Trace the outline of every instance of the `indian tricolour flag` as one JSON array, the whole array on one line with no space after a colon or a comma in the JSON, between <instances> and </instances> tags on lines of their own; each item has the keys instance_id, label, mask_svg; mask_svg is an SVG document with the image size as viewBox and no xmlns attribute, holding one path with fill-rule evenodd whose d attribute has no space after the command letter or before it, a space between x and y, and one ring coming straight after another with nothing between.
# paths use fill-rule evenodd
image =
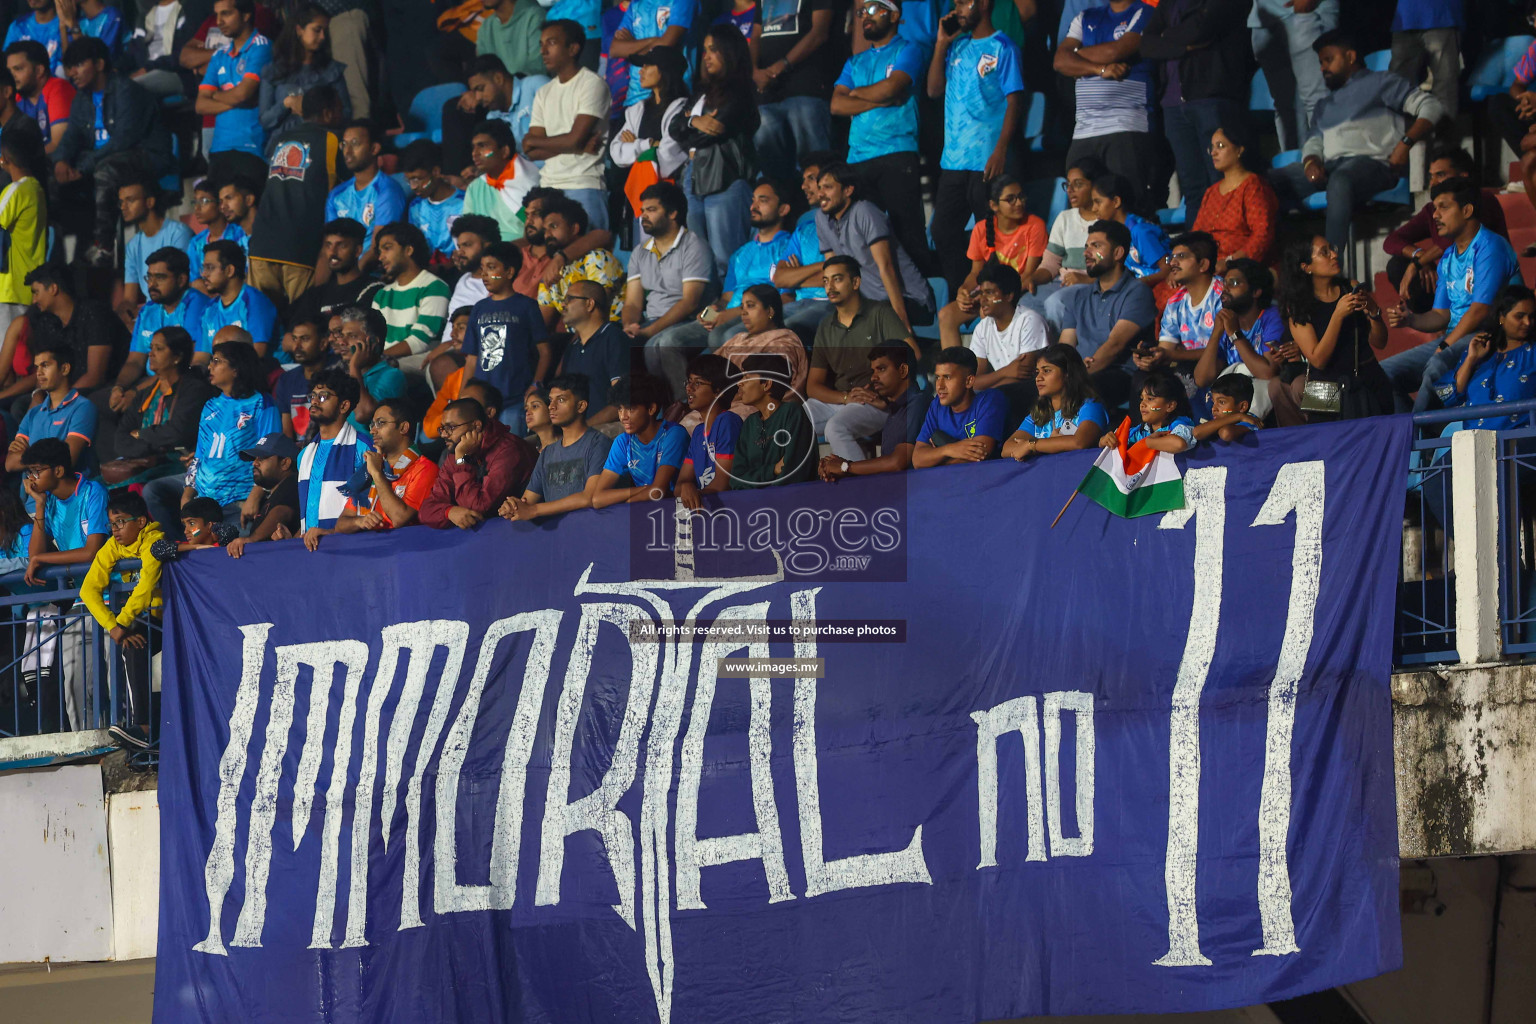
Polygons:
<instances>
[{"instance_id":1,"label":"indian tricolour flag","mask_svg":"<svg viewBox=\"0 0 1536 1024\"><path fill-rule=\"evenodd\" d=\"M1183 480L1173 453L1149 449L1143 441L1128 445L1130 422L1122 421L1117 433L1118 445L1114 448L1104 448L1077 490L1115 515L1128 518L1182 509L1185 503Z\"/></svg>"}]
</instances>

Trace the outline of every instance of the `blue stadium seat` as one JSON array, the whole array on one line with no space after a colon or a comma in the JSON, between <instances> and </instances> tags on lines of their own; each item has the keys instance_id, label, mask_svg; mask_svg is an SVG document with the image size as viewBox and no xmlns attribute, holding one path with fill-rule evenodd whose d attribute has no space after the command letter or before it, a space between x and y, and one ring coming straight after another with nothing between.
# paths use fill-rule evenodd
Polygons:
<instances>
[{"instance_id":1,"label":"blue stadium seat","mask_svg":"<svg viewBox=\"0 0 1536 1024\"><path fill-rule=\"evenodd\" d=\"M1024 138L1030 142L1030 149L1037 152L1042 151L1046 109L1046 95L1042 92L1033 92L1029 97L1024 128Z\"/></svg>"},{"instance_id":2,"label":"blue stadium seat","mask_svg":"<svg viewBox=\"0 0 1536 1024\"><path fill-rule=\"evenodd\" d=\"M172 132L172 150L176 168L166 174L158 181L162 191L180 196L182 187L180 169L181 151L180 138Z\"/></svg>"},{"instance_id":3,"label":"blue stadium seat","mask_svg":"<svg viewBox=\"0 0 1536 1024\"><path fill-rule=\"evenodd\" d=\"M1407 180L1405 177L1398 184L1371 197L1370 202L1377 203L1407 205L1411 204L1412 200ZM1314 211L1322 211L1327 207L1326 191L1319 191L1308 196L1303 200L1301 208ZM1299 150L1286 150L1276 154L1272 161L1272 166L1278 168L1299 162L1301 158Z\"/></svg>"},{"instance_id":4,"label":"blue stadium seat","mask_svg":"<svg viewBox=\"0 0 1536 1024\"><path fill-rule=\"evenodd\" d=\"M1391 58L1391 50L1378 50L1366 55L1363 62L1369 70L1380 72L1388 70Z\"/></svg>"},{"instance_id":5,"label":"blue stadium seat","mask_svg":"<svg viewBox=\"0 0 1536 1024\"><path fill-rule=\"evenodd\" d=\"M1473 64L1468 76L1468 87L1471 100L1479 102L1495 94L1506 91L1513 84L1515 66L1536 39L1531 36L1512 36L1499 40L1492 41L1482 57Z\"/></svg>"},{"instance_id":6,"label":"blue stadium seat","mask_svg":"<svg viewBox=\"0 0 1536 1024\"><path fill-rule=\"evenodd\" d=\"M1254 111L1275 111L1274 102L1264 71L1260 70L1255 73L1250 89L1249 110Z\"/></svg>"},{"instance_id":7,"label":"blue stadium seat","mask_svg":"<svg viewBox=\"0 0 1536 1024\"><path fill-rule=\"evenodd\" d=\"M429 87L420 91L412 100L406 119L406 130L394 138L397 148L423 138L429 138L440 143L442 128L442 108L445 103L461 95L465 90L460 83L447 83Z\"/></svg>"},{"instance_id":8,"label":"blue stadium seat","mask_svg":"<svg viewBox=\"0 0 1536 1024\"><path fill-rule=\"evenodd\" d=\"M1024 183L1027 213L1042 217L1048 231L1055 222L1056 217L1068 206L1063 177L1054 179L1034 179Z\"/></svg>"},{"instance_id":9,"label":"blue stadium seat","mask_svg":"<svg viewBox=\"0 0 1536 1024\"><path fill-rule=\"evenodd\" d=\"M1069 202L1065 187L1065 178L1056 178L1051 181L1051 199L1049 209L1049 215L1046 219L1047 232L1054 225L1058 216L1068 208Z\"/></svg>"},{"instance_id":10,"label":"blue stadium seat","mask_svg":"<svg viewBox=\"0 0 1536 1024\"><path fill-rule=\"evenodd\" d=\"M1160 224L1166 227L1177 225L1184 225L1187 221L1186 201L1182 197L1177 207L1158 209L1157 218Z\"/></svg>"},{"instance_id":11,"label":"blue stadium seat","mask_svg":"<svg viewBox=\"0 0 1536 1024\"><path fill-rule=\"evenodd\" d=\"M950 297L947 281L941 277L928 278L929 285L933 289L935 300L935 318L933 323L925 327L917 327L912 330L917 338L937 342L940 337L937 319L937 312L949 303Z\"/></svg>"}]
</instances>

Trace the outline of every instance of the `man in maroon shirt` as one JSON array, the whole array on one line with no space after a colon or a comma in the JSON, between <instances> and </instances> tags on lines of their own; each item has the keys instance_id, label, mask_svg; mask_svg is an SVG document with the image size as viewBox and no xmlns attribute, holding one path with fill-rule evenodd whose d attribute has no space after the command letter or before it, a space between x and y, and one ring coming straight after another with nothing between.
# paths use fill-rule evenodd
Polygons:
<instances>
[{"instance_id":1,"label":"man in maroon shirt","mask_svg":"<svg viewBox=\"0 0 1536 1024\"><path fill-rule=\"evenodd\" d=\"M494 515L508 496L523 493L538 458L533 448L523 439L512 435L505 425L488 417L480 403L472 398L462 398L448 404L443 411L440 433L447 446L440 462L440 471L432 490L419 509L420 521L431 527L471 529Z\"/></svg>"},{"instance_id":2,"label":"man in maroon shirt","mask_svg":"<svg viewBox=\"0 0 1536 1024\"><path fill-rule=\"evenodd\" d=\"M1411 311L1418 313L1428 312L1437 286L1437 264L1452 241L1437 234L1433 219L1433 204L1426 204L1416 215L1389 234L1383 245L1390 259L1386 272ZM1465 150L1447 147L1431 154L1428 170L1429 188L1452 178L1464 177L1474 181L1477 177L1473 159ZM1481 189L1477 215L1480 224L1495 233L1508 238L1505 215L1493 190Z\"/></svg>"}]
</instances>

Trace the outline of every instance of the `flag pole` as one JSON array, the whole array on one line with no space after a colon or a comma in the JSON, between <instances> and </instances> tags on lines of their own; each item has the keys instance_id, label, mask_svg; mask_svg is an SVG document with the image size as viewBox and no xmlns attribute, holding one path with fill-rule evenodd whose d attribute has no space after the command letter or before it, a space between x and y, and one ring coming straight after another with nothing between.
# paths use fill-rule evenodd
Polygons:
<instances>
[{"instance_id":1,"label":"flag pole","mask_svg":"<svg viewBox=\"0 0 1536 1024\"><path fill-rule=\"evenodd\" d=\"M1054 529L1079 492L1082 486L1088 479L1092 473L1094 467L1090 466L1088 473L1086 473L1083 479L1073 491L1053 521L1050 528ZM1097 464L1097 460L1095 460L1095 465Z\"/></svg>"},{"instance_id":2,"label":"flag pole","mask_svg":"<svg viewBox=\"0 0 1536 1024\"><path fill-rule=\"evenodd\" d=\"M1054 529L1057 524L1060 520L1079 492L1075 489L1074 490L1053 521L1050 528Z\"/></svg>"}]
</instances>

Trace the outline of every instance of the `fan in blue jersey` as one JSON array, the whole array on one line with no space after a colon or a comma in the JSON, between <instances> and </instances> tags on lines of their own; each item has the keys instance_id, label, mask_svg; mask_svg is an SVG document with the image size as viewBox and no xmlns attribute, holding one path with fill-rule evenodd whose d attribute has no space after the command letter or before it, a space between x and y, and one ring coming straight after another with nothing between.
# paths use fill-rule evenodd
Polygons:
<instances>
[{"instance_id":1,"label":"fan in blue jersey","mask_svg":"<svg viewBox=\"0 0 1536 1024\"><path fill-rule=\"evenodd\" d=\"M991 23L992 0L956 0L953 11L940 21L939 35L927 76L927 95L944 98L944 141L932 223L933 243L953 293L969 270L966 248L968 218L981 221L989 214L987 181L1004 172L1008 147L1021 125L1024 97L1020 55L1017 46Z\"/></svg>"},{"instance_id":2,"label":"fan in blue jersey","mask_svg":"<svg viewBox=\"0 0 1536 1024\"><path fill-rule=\"evenodd\" d=\"M636 374L614 386L609 398L617 407L624 430L612 443L593 500L594 508L600 508L622 503L664 499L670 495L687 452L689 435L680 425L661 419L668 400L666 384L659 378L646 374Z\"/></svg>"},{"instance_id":3,"label":"fan in blue jersey","mask_svg":"<svg viewBox=\"0 0 1536 1024\"><path fill-rule=\"evenodd\" d=\"M640 65L634 60L657 46L671 47L682 51L688 33L699 13L697 0L631 0L623 21L613 37L609 49L609 56L630 62L630 77L624 103L629 107L648 98L651 90L640 84Z\"/></svg>"},{"instance_id":4,"label":"fan in blue jersey","mask_svg":"<svg viewBox=\"0 0 1536 1024\"><path fill-rule=\"evenodd\" d=\"M130 342L129 354L114 384L111 402L113 410L124 411L136 383L146 374L154 375L147 365L151 339L156 332L169 325L185 328L199 346L203 344L202 321L209 299L189 286L190 268L186 252L180 248L164 247L149 254L145 276L148 300L138 313ZM194 357L193 366L206 362L206 357ZM122 409L117 409L120 399L124 403Z\"/></svg>"},{"instance_id":5,"label":"fan in blue jersey","mask_svg":"<svg viewBox=\"0 0 1536 1024\"><path fill-rule=\"evenodd\" d=\"M207 244L202 269L202 280L213 299L203 311L200 331L192 332L197 339L199 352L211 352L216 334L225 326L238 326L249 332L259 355L266 355L270 345L279 340L280 330L276 308L266 296L246 282L246 257L243 249L235 242L226 239Z\"/></svg>"},{"instance_id":6,"label":"fan in blue jersey","mask_svg":"<svg viewBox=\"0 0 1536 1024\"><path fill-rule=\"evenodd\" d=\"M195 283L199 280L206 247L210 242L224 240L236 241L243 249L248 249L248 236L239 224L229 222L223 215L218 194L220 185L211 179L201 179L194 186L192 209L194 219L204 228L192 237L186 248Z\"/></svg>"},{"instance_id":7,"label":"fan in blue jersey","mask_svg":"<svg viewBox=\"0 0 1536 1024\"><path fill-rule=\"evenodd\" d=\"M61 32L61 22L56 11L55 0L27 0L27 5L32 12L28 17L11 22L5 38L5 47L22 40L35 41L45 48L49 56L51 74L63 78L62 55L64 47Z\"/></svg>"},{"instance_id":8,"label":"fan in blue jersey","mask_svg":"<svg viewBox=\"0 0 1536 1024\"><path fill-rule=\"evenodd\" d=\"M207 65L195 103L196 113L214 118L214 129L209 148L210 158L228 152L262 157L266 133L260 122L258 103L262 70L270 63L272 48L269 40L254 28L254 5L247 0L215 0L214 15L218 29L229 41L212 55ZM219 162L210 159L211 166Z\"/></svg>"},{"instance_id":9,"label":"fan in blue jersey","mask_svg":"<svg viewBox=\"0 0 1536 1024\"><path fill-rule=\"evenodd\" d=\"M930 404L913 453L913 465L918 468L987 460L996 456L1003 440L1010 436L1007 427L1008 400L1001 390L993 388L976 391L974 385L979 365L977 357L970 349L956 346L940 351L934 370L934 391L936 400Z\"/></svg>"},{"instance_id":10,"label":"fan in blue jersey","mask_svg":"<svg viewBox=\"0 0 1536 1024\"><path fill-rule=\"evenodd\" d=\"M209 381L219 392L202 408L196 447L185 474L158 478L144 486L144 495L152 514L172 539L182 538L180 506L196 497L209 497L222 507L225 522L240 526L243 513L252 519L259 513L262 491L253 484L252 464L240 458L240 452L255 445L260 438L281 430L281 418L270 398L259 389L262 382L259 360L251 345L240 343L222 343L215 346L208 368Z\"/></svg>"},{"instance_id":11,"label":"fan in blue jersey","mask_svg":"<svg viewBox=\"0 0 1536 1024\"><path fill-rule=\"evenodd\" d=\"M445 264L456 248L452 225L463 212L465 192L455 187L443 177L441 147L431 141L423 139L412 143L401 153L401 168L413 195L408 210L407 220L422 231L433 251L432 263Z\"/></svg>"},{"instance_id":12,"label":"fan in blue jersey","mask_svg":"<svg viewBox=\"0 0 1536 1024\"><path fill-rule=\"evenodd\" d=\"M67 445L55 438L46 438L29 445L23 454L25 505L34 525L29 541L27 581L35 586L42 583L39 572L51 565L88 565L111 532L107 522L107 494L102 484L73 471L73 459ZM42 530L36 528L39 507L42 511Z\"/></svg>"},{"instance_id":13,"label":"fan in blue jersey","mask_svg":"<svg viewBox=\"0 0 1536 1024\"><path fill-rule=\"evenodd\" d=\"M379 169L378 162L380 146L378 129L366 121L354 121L346 127L341 140L341 153L343 161L352 178L336 186L327 197L324 219L327 223L340 218L349 218L362 224L369 232L370 248L378 227L405 219L408 198L400 185ZM362 262L365 267L373 261L374 254L371 250Z\"/></svg>"}]
</instances>

